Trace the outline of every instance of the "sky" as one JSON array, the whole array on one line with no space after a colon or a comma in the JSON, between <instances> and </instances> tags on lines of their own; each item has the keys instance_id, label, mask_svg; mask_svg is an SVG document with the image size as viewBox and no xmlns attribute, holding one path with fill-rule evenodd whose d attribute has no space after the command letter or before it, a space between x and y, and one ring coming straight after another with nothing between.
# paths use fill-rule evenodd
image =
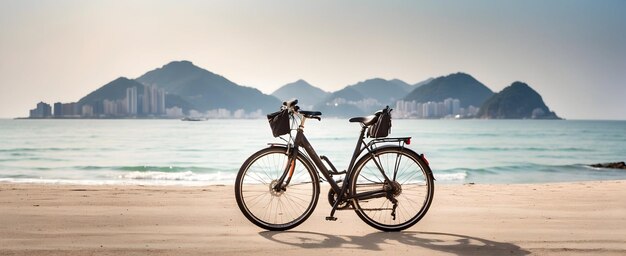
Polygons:
<instances>
[{"instance_id":1,"label":"sky","mask_svg":"<svg viewBox=\"0 0 626 256\"><path fill-rule=\"evenodd\" d=\"M55 1L0 0L0 118L24 117L39 102L72 102L120 76L135 78L175 60L188 60L200 67L221 75L238 84L255 87L268 94L283 85L301 79L327 91L334 91L370 78L400 79L412 84L426 79L458 72L469 73L496 93L515 81L524 81L541 94L548 107L566 119L626 119L626 1L579 1L575 0L531 1L494 0L490 1L367 1L184 1L95 1Z\"/></svg>"}]
</instances>

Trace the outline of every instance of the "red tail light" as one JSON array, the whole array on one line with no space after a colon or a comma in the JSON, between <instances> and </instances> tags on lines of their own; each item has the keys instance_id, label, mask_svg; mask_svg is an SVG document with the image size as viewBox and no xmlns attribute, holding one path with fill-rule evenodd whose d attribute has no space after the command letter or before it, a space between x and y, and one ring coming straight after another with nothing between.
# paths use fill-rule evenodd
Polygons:
<instances>
[{"instance_id":1,"label":"red tail light","mask_svg":"<svg viewBox=\"0 0 626 256\"><path fill-rule=\"evenodd\" d=\"M410 145L411 141L411 138L410 137L406 139L405 142L407 145Z\"/></svg>"}]
</instances>

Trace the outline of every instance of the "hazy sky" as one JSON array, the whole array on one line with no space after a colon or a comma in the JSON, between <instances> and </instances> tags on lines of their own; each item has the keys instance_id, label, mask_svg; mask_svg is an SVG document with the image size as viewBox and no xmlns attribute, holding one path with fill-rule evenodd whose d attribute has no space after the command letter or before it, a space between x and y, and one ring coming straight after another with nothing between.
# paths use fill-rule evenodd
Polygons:
<instances>
[{"instance_id":1,"label":"hazy sky","mask_svg":"<svg viewBox=\"0 0 626 256\"><path fill-rule=\"evenodd\" d=\"M401 79L409 83L460 71L469 73L496 92L517 80L526 82L542 95L546 104L560 116L570 119L626 119L626 1L502 1L232 1L55 1L0 0L0 117L26 116L37 102L72 102L120 76L134 78L174 60L189 60L201 67L221 75L239 84L256 87L267 94L287 83L303 79L327 91L333 91L366 79L376 77Z\"/></svg>"}]
</instances>

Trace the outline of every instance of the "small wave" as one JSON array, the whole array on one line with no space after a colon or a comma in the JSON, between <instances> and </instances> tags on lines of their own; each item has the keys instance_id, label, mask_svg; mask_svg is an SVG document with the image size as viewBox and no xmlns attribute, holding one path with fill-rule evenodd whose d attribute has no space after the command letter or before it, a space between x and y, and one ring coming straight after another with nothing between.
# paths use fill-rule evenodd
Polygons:
<instances>
[{"instance_id":1,"label":"small wave","mask_svg":"<svg viewBox=\"0 0 626 256\"><path fill-rule=\"evenodd\" d=\"M176 149L176 151L183 152L205 152L208 150L204 149L195 149L186 148L182 149Z\"/></svg>"},{"instance_id":2,"label":"small wave","mask_svg":"<svg viewBox=\"0 0 626 256\"><path fill-rule=\"evenodd\" d=\"M493 170L492 169L492 168L453 168L451 169L446 169L438 171L439 172L447 174L452 174L461 172L466 174L467 175L470 173L489 174L497 174L497 171ZM498 168L496 167L492 167L494 168Z\"/></svg>"},{"instance_id":3,"label":"small wave","mask_svg":"<svg viewBox=\"0 0 626 256\"><path fill-rule=\"evenodd\" d=\"M167 186L173 185L176 186L198 186L215 185L232 184L232 182L216 181L202 181L194 182L175 180L122 180L118 179L114 180L105 180L83 179L55 179L33 178L0 178L0 182L17 183L42 184L74 185L144 185Z\"/></svg>"},{"instance_id":4,"label":"small wave","mask_svg":"<svg viewBox=\"0 0 626 256\"><path fill-rule=\"evenodd\" d=\"M0 162L7 162L26 161L36 161L55 162L63 162L68 160L62 159L53 158L39 157L22 157L22 158L2 159L0 159ZM29 154L25 154L23 155L19 155L22 156L32 156Z\"/></svg>"},{"instance_id":5,"label":"small wave","mask_svg":"<svg viewBox=\"0 0 626 256\"><path fill-rule=\"evenodd\" d=\"M220 171L220 169L203 167L191 166L79 166L75 169L84 170L109 170L120 171L143 172L152 172L175 173L187 172L202 173L210 173Z\"/></svg>"},{"instance_id":6,"label":"small wave","mask_svg":"<svg viewBox=\"0 0 626 256\"><path fill-rule=\"evenodd\" d=\"M459 173L436 173L434 174L434 178L439 181L461 181L466 179L468 175L466 172L461 172Z\"/></svg>"},{"instance_id":7,"label":"small wave","mask_svg":"<svg viewBox=\"0 0 626 256\"><path fill-rule=\"evenodd\" d=\"M53 176L41 177L37 175L8 175L0 178L0 182L23 183L38 183L61 184L108 185L128 185L183 185L188 186L218 184L232 184L237 174L233 172L219 172L203 174L194 173L190 171L175 173L153 171L145 172L134 171L125 173L119 174L109 172L98 175L67 177L61 178Z\"/></svg>"},{"instance_id":8,"label":"small wave","mask_svg":"<svg viewBox=\"0 0 626 256\"><path fill-rule=\"evenodd\" d=\"M443 151L458 151L481 152L490 152L494 151L498 152L505 151L523 151L540 152L544 152L548 151L553 152L591 152L594 150L583 148L568 147L562 148L538 147L463 147L461 148L456 148L440 149Z\"/></svg>"},{"instance_id":9,"label":"small wave","mask_svg":"<svg viewBox=\"0 0 626 256\"><path fill-rule=\"evenodd\" d=\"M229 180L234 180L235 174L231 173L223 173L219 172L211 174L199 174L189 171L176 173L158 172L154 171L142 172L135 171L133 172L125 173L117 176L116 178L124 180L148 180L171 181L198 181L215 182Z\"/></svg>"},{"instance_id":10,"label":"small wave","mask_svg":"<svg viewBox=\"0 0 626 256\"><path fill-rule=\"evenodd\" d=\"M183 172L179 173L156 172L152 171L144 172L133 171L135 172L126 173L118 176L118 178L123 179L129 179L152 180L182 180L197 181L198 179L194 173L190 171Z\"/></svg>"},{"instance_id":11,"label":"small wave","mask_svg":"<svg viewBox=\"0 0 626 256\"><path fill-rule=\"evenodd\" d=\"M578 164L564 165L549 165L529 163L523 163L516 165L510 165L494 166L479 168L456 168L440 170L440 172L448 173L465 172L469 174L502 174L510 172L544 172L565 171L575 169L580 169L582 165Z\"/></svg>"},{"instance_id":12,"label":"small wave","mask_svg":"<svg viewBox=\"0 0 626 256\"><path fill-rule=\"evenodd\" d=\"M610 169L604 170L600 168L594 168L582 164L552 165L528 163L521 163L517 165L508 165L477 168L454 168L434 171L435 178L440 181L454 183L459 181L489 183L534 183L549 182L572 181L619 179L626 179L626 173L621 170L615 171Z\"/></svg>"},{"instance_id":13,"label":"small wave","mask_svg":"<svg viewBox=\"0 0 626 256\"><path fill-rule=\"evenodd\" d=\"M10 155L12 157L28 157L33 156L35 155L31 153L21 152L11 152Z\"/></svg>"},{"instance_id":14,"label":"small wave","mask_svg":"<svg viewBox=\"0 0 626 256\"><path fill-rule=\"evenodd\" d=\"M51 151L82 151L87 149L85 148L63 148L55 147L52 147L48 148L20 148L4 149L0 149L0 152L32 152Z\"/></svg>"}]
</instances>

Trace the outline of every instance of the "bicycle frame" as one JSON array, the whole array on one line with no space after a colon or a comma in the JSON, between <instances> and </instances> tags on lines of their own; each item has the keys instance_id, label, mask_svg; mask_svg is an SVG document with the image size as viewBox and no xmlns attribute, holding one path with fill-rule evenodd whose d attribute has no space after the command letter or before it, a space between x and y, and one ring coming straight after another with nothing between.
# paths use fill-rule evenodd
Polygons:
<instances>
[{"instance_id":1,"label":"bicycle frame","mask_svg":"<svg viewBox=\"0 0 626 256\"><path fill-rule=\"evenodd\" d=\"M319 171L330 185L333 191L337 194L337 198L334 204L329 218L333 218L334 212L341 201L353 199L368 199L389 196L389 192L391 191L391 187L385 186L379 190L372 191L361 193L354 195L347 195L348 186L352 183L351 178L356 160L365 151L373 155L372 147L376 144L380 143L395 142L401 143L401 147L410 142L410 137L388 138L374 139L368 143L365 142L365 132L368 127L362 126L359 137L350 162L346 170L344 179L340 187L338 183L332 177L333 174L340 174L337 172L331 172L325 165L304 134L304 123L307 117L300 115L300 124L298 127L296 135L293 141L293 147L289 153L288 162L282 175L274 188L276 191L285 190L291 179L295 165L295 160L300 151L299 148L302 147ZM376 159L377 158L373 158L374 162L385 179L385 183L392 181L396 178L394 171L394 176L390 179L385 173L383 169ZM332 163L327 160L332 167Z\"/></svg>"}]
</instances>

